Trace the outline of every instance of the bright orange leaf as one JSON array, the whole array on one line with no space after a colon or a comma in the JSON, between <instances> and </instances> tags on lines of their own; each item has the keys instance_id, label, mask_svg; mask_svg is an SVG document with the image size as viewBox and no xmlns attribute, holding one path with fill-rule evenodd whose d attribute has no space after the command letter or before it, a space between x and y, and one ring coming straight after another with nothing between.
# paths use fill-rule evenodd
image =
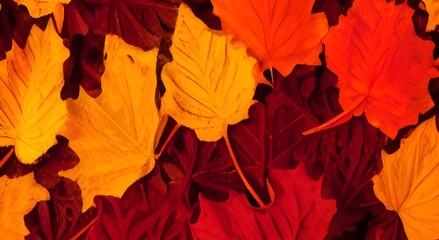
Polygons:
<instances>
[{"instance_id":1,"label":"bright orange leaf","mask_svg":"<svg viewBox=\"0 0 439 240\"><path fill-rule=\"evenodd\" d=\"M314 1L308 0L278 0L274 1L270 0L211 0L214 7L214 13L221 18L222 26L224 31L233 35L246 44L252 53L262 64L262 70L274 67L284 76L288 75L297 64L320 65L321 63L318 57L322 50L321 40L328 31L328 24L324 13L319 13L311 14Z\"/></svg>"},{"instance_id":2,"label":"bright orange leaf","mask_svg":"<svg viewBox=\"0 0 439 240\"><path fill-rule=\"evenodd\" d=\"M59 173L63 176L78 182L83 200L83 212L93 205L93 198L97 195L109 195L120 197L131 184L151 171L155 164L154 155L154 138L159 119L155 102L156 80L156 61L158 50L156 48L146 52L141 49L128 44L119 37L114 35L107 35L104 52L106 56L105 64L106 69L102 77L102 94L96 98L91 98L82 90L77 100L67 99L68 118L62 134L70 140L70 145L80 158L80 162L75 168Z\"/></svg>"},{"instance_id":3,"label":"bright orange leaf","mask_svg":"<svg viewBox=\"0 0 439 240\"><path fill-rule=\"evenodd\" d=\"M25 235L29 234L29 230L26 228L24 220L24 215L30 212L37 202L40 201L49 200L50 198L49 192L43 187L35 182L33 172L24 176L12 179L10 179L6 176L0 177L0 233L1 239L10 240L24 239Z\"/></svg>"},{"instance_id":4,"label":"bright orange leaf","mask_svg":"<svg viewBox=\"0 0 439 240\"><path fill-rule=\"evenodd\" d=\"M427 11L429 15L429 18L426 30L429 31L433 31L435 30L437 25L439 25L439 0L423 0L426 6L425 6Z\"/></svg>"},{"instance_id":5,"label":"bright orange leaf","mask_svg":"<svg viewBox=\"0 0 439 240\"><path fill-rule=\"evenodd\" d=\"M7 58L0 62L0 146L14 146L17 158L22 162L28 164L33 163L51 147L57 142L55 136L59 134L59 130L65 122L67 113L66 104L60 98L60 93L63 83L63 63L68 56L68 49L64 47L62 39L58 35L52 22L50 20L45 30L39 29L36 25L32 27L26 46L22 50L14 41L12 50L7 53Z\"/></svg>"},{"instance_id":6,"label":"bright orange leaf","mask_svg":"<svg viewBox=\"0 0 439 240\"><path fill-rule=\"evenodd\" d=\"M407 139L403 139L399 150L392 154L382 153L383 169L374 179L374 191L376 195L383 203L387 209L396 211L400 217L403 223L405 231L409 239L439 239L439 190L438 186L439 180L439 133L437 132L435 118L434 116L417 127Z\"/></svg>"},{"instance_id":7,"label":"bright orange leaf","mask_svg":"<svg viewBox=\"0 0 439 240\"><path fill-rule=\"evenodd\" d=\"M359 116L365 113L368 122L393 139L400 128L417 122L419 113L423 113L434 105L427 90L430 77L437 75L432 54L434 46L433 42L421 39L416 34L412 22L413 9L404 4L396 6L394 2L388 3L384 0L356 0L346 17L341 15L339 24L331 29L324 40L328 68L338 76L338 86L340 90L339 101L345 112L319 126L304 133L307 134L333 127L348 121L352 116Z\"/></svg>"}]
</instances>

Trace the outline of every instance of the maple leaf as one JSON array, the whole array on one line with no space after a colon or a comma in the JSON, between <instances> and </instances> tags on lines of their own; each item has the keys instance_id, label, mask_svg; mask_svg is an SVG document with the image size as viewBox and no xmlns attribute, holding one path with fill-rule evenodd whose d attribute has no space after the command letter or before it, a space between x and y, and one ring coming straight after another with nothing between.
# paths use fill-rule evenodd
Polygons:
<instances>
[{"instance_id":1,"label":"maple leaf","mask_svg":"<svg viewBox=\"0 0 439 240\"><path fill-rule=\"evenodd\" d=\"M337 74L339 81L337 85L340 89L340 103L344 112L325 123L306 132L308 134L336 126L347 121L353 116L359 116L364 113L370 123L391 138L395 138L398 130L404 126L417 123L418 114L427 111L433 105L427 90L429 79L438 74L433 66L432 52L434 47L433 43L422 39L417 36L413 28L412 17L414 11L405 4L396 5L380 0L359 0L354 2L346 17L342 16L338 25L330 29L328 34L323 41L325 46L327 65L330 70Z\"/></svg>"},{"instance_id":2,"label":"maple leaf","mask_svg":"<svg viewBox=\"0 0 439 240\"><path fill-rule=\"evenodd\" d=\"M74 168L59 174L77 182L81 188L83 201L83 212L92 205L94 196L99 195L111 195L120 197L129 185L152 170L154 163L154 137L158 122L158 113L155 103L156 80L155 72L157 48L146 52L138 48L125 43L122 39L114 35L107 35L104 49L106 70L103 75L103 92L98 98L94 99L82 92L77 100L67 100L68 118L63 133L70 141L71 148L79 155L80 163Z\"/></svg>"},{"instance_id":3,"label":"maple leaf","mask_svg":"<svg viewBox=\"0 0 439 240\"><path fill-rule=\"evenodd\" d=\"M178 4L182 1L178 0L168 0L164 1L156 0L139 1L133 0L108 0L101 2L97 2L82 0L73 0L70 4L66 6L66 31L69 36L79 33L85 35L91 30L94 34L101 35L105 35L109 33L120 36L125 42L141 48L147 50L160 46L160 40L165 37L169 29L173 29L177 14Z\"/></svg>"},{"instance_id":4,"label":"maple leaf","mask_svg":"<svg viewBox=\"0 0 439 240\"><path fill-rule=\"evenodd\" d=\"M162 79L167 91L162 99L162 109L182 125L195 130L199 139L205 141L216 141L224 135L228 124L235 124L248 117L248 110L253 101L252 100L257 83L253 77L253 69L257 60L247 56L245 47L232 45L230 37L215 34L209 30L205 24L195 16L187 5L183 4L180 7L172 45L170 50L173 56L173 61L165 65L162 72Z\"/></svg>"},{"instance_id":5,"label":"maple leaf","mask_svg":"<svg viewBox=\"0 0 439 240\"><path fill-rule=\"evenodd\" d=\"M357 239L366 236L386 236L393 233L387 227L385 232L381 231L383 227L391 225L398 236L403 236L404 232L398 222L400 219L380 205L373 192L372 178L376 173L377 167L380 162L379 154L384 144L385 136L367 122L364 116L356 117L337 127L324 132L304 136L299 132L320 120L329 119L342 111L338 101L338 89L334 86L338 80L335 75L329 71L320 67L304 66L297 66L288 77L283 77L275 72L275 83L273 92L265 98L268 113L265 130L267 147L266 151L271 155L267 162L271 168L282 169L294 168L299 162L304 162L309 176L313 179L318 179L323 175L322 195L326 198L333 198L337 200L337 211L329 224L327 239ZM249 143L253 143L252 138L247 137ZM241 130L240 134L247 134Z\"/></svg>"},{"instance_id":6,"label":"maple leaf","mask_svg":"<svg viewBox=\"0 0 439 240\"><path fill-rule=\"evenodd\" d=\"M274 67L284 76L288 75L296 65L301 64L316 65L320 65L321 62L318 57L322 50L321 40L326 34L328 30L328 24L324 13L311 13L314 1L304 0L288 1L290 0L279 0L275 1L265 0L233 1L235 0L211 0L214 7L214 13L220 17L224 31L235 36L246 44L251 52L262 64L262 70Z\"/></svg>"},{"instance_id":7,"label":"maple leaf","mask_svg":"<svg viewBox=\"0 0 439 240\"><path fill-rule=\"evenodd\" d=\"M48 200L50 197L46 189L35 182L33 172L22 177L10 179L6 176L0 177L0 185L2 186L0 189L0 220L0 234L2 235L2 239L9 239L13 240L20 239L24 239L25 235L30 234L24 223L23 216L32 210L33 206L39 201Z\"/></svg>"},{"instance_id":8,"label":"maple leaf","mask_svg":"<svg viewBox=\"0 0 439 240\"><path fill-rule=\"evenodd\" d=\"M436 126L436 116L426 121L417 127L408 138L402 141L400 149L392 154L388 154L382 151L383 165L383 170L373 179L374 185L374 191L379 200L381 200L387 209L396 211L402 220L405 230L409 239L439 239L439 234L436 227L439 225L439 191L437 187L437 181L439 173L439 135Z\"/></svg>"},{"instance_id":9,"label":"maple leaf","mask_svg":"<svg viewBox=\"0 0 439 240\"><path fill-rule=\"evenodd\" d=\"M6 146L13 145L17 156L20 161L27 164L32 163L56 143L55 135L59 133L59 130L66 120L67 111L65 103L58 97L63 83L63 61L68 57L68 50L62 45L62 40L57 34L52 22L49 22L45 30L40 30L37 26L33 26L27 43L24 49L20 49L14 41L12 51L7 53L7 59L0 62L0 146Z\"/></svg>"},{"instance_id":10,"label":"maple leaf","mask_svg":"<svg viewBox=\"0 0 439 240\"><path fill-rule=\"evenodd\" d=\"M429 31L433 31L435 30L437 25L439 25L439 1L437 0L423 0L426 9L429 14L429 17L426 30Z\"/></svg>"},{"instance_id":11,"label":"maple leaf","mask_svg":"<svg viewBox=\"0 0 439 240\"><path fill-rule=\"evenodd\" d=\"M328 200L322 199L320 195L322 180L316 182L312 180L307 176L305 168L301 163L294 171L276 170L270 170L270 179L273 184L276 198L272 204L265 208L256 209L249 205L245 196L232 191L229 198L226 202L218 203L213 202L200 195L200 204L201 212L197 223L190 225L195 238L202 239L316 239L322 239L326 234L329 222L336 209L334 200Z\"/></svg>"}]
</instances>

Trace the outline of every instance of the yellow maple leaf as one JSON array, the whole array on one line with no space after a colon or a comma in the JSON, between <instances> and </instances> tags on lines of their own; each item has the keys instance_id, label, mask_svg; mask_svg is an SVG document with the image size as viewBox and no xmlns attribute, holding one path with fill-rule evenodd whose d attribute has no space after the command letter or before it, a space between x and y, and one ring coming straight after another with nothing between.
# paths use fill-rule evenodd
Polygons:
<instances>
[{"instance_id":1,"label":"yellow maple leaf","mask_svg":"<svg viewBox=\"0 0 439 240\"><path fill-rule=\"evenodd\" d=\"M32 163L56 143L55 136L65 121L67 112L65 103L60 98L60 92L63 85L63 63L70 53L64 46L61 39L57 34L52 22L50 20L44 32L34 25L31 31L25 49L20 49L17 44L13 43L12 50L7 53L7 58L0 63L0 146L15 146L15 151L19 160L24 163Z\"/></svg>"},{"instance_id":2,"label":"yellow maple leaf","mask_svg":"<svg viewBox=\"0 0 439 240\"><path fill-rule=\"evenodd\" d=\"M425 2L425 7L429 15L428 23L427 26L426 30L429 31L434 31L436 27L436 25L439 25L439 0L423 0L424 4Z\"/></svg>"},{"instance_id":3,"label":"yellow maple leaf","mask_svg":"<svg viewBox=\"0 0 439 240\"><path fill-rule=\"evenodd\" d=\"M53 13L53 12L58 13L58 9L62 8L62 4L67 4L72 0L14 0L17 4L26 6L28 10L31 17L35 18L39 18L46 15Z\"/></svg>"},{"instance_id":4,"label":"yellow maple leaf","mask_svg":"<svg viewBox=\"0 0 439 240\"><path fill-rule=\"evenodd\" d=\"M12 179L10 179L6 176L0 177L0 233L1 239L10 240L24 239L24 237L30 233L25 225L24 219L24 215L30 212L38 201L50 200L50 196L47 190L43 187L35 182L33 172L24 176Z\"/></svg>"},{"instance_id":5,"label":"yellow maple leaf","mask_svg":"<svg viewBox=\"0 0 439 240\"><path fill-rule=\"evenodd\" d=\"M81 90L79 98L75 100L67 99L68 119L62 134L70 140L70 145L80 158L80 163L74 168L59 174L78 182L82 192L83 211L87 210L93 203L94 195L112 195L120 198L127 188L134 182L151 171L155 164L154 155L154 138L159 119L155 102L156 80L156 60L159 49L154 49L146 52L126 43L119 37L107 34L104 51L106 58L105 63L106 69L102 77L102 94L96 99L90 97Z\"/></svg>"},{"instance_id":6,"label":"yellow maple leaf","mask_svg":"<svg viewBox=\"0 0 439 240\"><path fill-rule=\"evenodd\" d=\"M205 141L216 141L224 135L227 124L235 124L248 117L248 110L251 105L256 85L253 75L253 70L256 63L255 59L248 56L245 47L231 43L231 37L214 33L200 20L194 15L188 6L181 4L173 38L173 44L170 49L173 56L173 61L165 65L162 72L162 78L167 91L162 99L162 107L163 111L173 117L181 125L194 129L199 139Z\"/></svg>"},{"instance_id":7,"label":"yellow maple leaf","mask_svg":"<svg viewBox=\"0 0 439 240\"><path fill-rule=\"evenodd\" d=\"M436 128L435 116L418 126L408 138L402 140L400 149L396 152L392 154L388 154L383 151L382 155L383 169L378 175L374 177L374 191L377 197L381 200L388 210L393 210L398 213L403 223L405 231L409 239L439 239L439 234L438 230L439 222L439 135Z\"/></svg>"}]
</instances>

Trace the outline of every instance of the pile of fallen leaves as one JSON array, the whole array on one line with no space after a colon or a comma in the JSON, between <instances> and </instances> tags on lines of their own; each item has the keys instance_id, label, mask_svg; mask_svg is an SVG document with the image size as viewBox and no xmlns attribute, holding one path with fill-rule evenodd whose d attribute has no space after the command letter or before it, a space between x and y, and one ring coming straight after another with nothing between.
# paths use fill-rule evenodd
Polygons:
<instances>
[{"instance_id":1,"label":"pile of fallen leaves","mask_svg":"<svg viewBox=\"0 0 439 240\"><path fill-rule=\"evenodd\" d=\"M84 0L38 1L34 0L0 0L0 233L2 239L409 239L439 239L439 109L439 64L435 60L439 55L439 2L435 0L353 0L211 0L104 0L100 1Z\"/></svg>"}]
</instances>

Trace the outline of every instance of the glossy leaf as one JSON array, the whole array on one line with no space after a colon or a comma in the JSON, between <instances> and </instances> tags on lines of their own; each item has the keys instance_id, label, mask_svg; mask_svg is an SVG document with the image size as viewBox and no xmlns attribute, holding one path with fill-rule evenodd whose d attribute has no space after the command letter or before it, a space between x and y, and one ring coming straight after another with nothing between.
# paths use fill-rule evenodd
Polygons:
<instances>
[{"instance_id":1,"label":"glossy leaf","mask_svg":"<svg viewBox=\"0 0 439 240\"><path fill-rule=\"evenodd\" d=\"M195 16L187 5L182 4L180 8L172 45L170 50L173 56L173 61L165 65L162 72L162 78L167 91L162 99L162 105L163 111L173 117L180 124L195 130L199 139L205 141L216 141L223 136L228 125L235 124L248 117L248 112L257 83L253 77L253 69L257 60L247 56L245 47L232 44L230 37L217 34L211 31Z\"/></svg>"},{"instance_id":2,"label":"glossy leaf","mask_svg":"<svg viewBox=\"0 0 439 240\"><path fill-rule=\"evenodd\" d=\"M78 182L82 192L83 204L83 211L87 210L93 203L94 195L111 195L120 197L129 185L152 170L154 163L153 151L154 137L158 122L158 113L155 103L156 80L155 72L157 48L146 52L124 42L121 38L113 35L107 35L105 44L106 68L103 77L103 92L98 98L94 99L82 92L77 100L67 100L69 115L63 134L70 140L71 148L80 156L80 162L74 169L62 172L61 175Z\"/></svg>"},{"instance_id":3,"label":"glossy leaf","mask_svg":"<svg viewBox=\"0 0 439 240\"><path fill-rule=\"evenodd\" d=\"M339 24L331 29L324 40L327 64L328 68L338 76L338 86L340 90L340 103L344 112L325 123L304 133L308 134L336 126L347 121L353 116L359 116L365 113L368 122L393 139L400 128L417 122L419 114L425 112L433 106L427 88L430 77L438 75L433 66L432 52L435 45L430 41L423 40L416 35L412 22L413 9L404 4L397 5L393 2L388 3L381 0L357 0L353 5L346 16L341 16Z\"/></svg>"},{"instance_id":4,"label":"glossy leaf","mask_svg":"<svg viewBox=\"0 0 439 240\"><path fill-rule=\"evenodd\" d=\"M24 239L25 235L30 234L24 223L24 215L31 211L35 204L39 201L47 200L50 198L49 194L45 188L35 182L33 173L21 177L10 179L6 176L0 177L0 212L1 210L0 233L3 239L11 240Z\"/></svg>"},{"instance_id":5,"label":"glossy leaf","mask_svg":"<svg viewBox=\"0 0 439 240\"><path fill-rule=\"evenodd\" d=\"M220 203L216 203L209 200L200 195L200 204L201 212L197 224L190 225L196 239L323 239L326 234L329 222L336 209L334 200L327 200L320 197L322 181L314 182L307 175L303 164L293 171L271 170L270 175L270 180L274 184L275 200L270 206L260 209L255 209L249 205L245 196L232 191L229 198L226 202Z\"/></svg>"},{"instance_id":6,"label":"glossy leaf","mask_svg":"<svg viewBox=\"0 0 439 240\"><path fill-rule=\"evenodd\" d=\"M214 13L221 18L222 26L225 32L233 35L248 46L250 51L262 64L262 70L274 67L284 76L288 75L296 65L301 64L316 65L320 65L321 62L318 57L322 50L321 40L326 34L328 30L328 24L324 13L316 13L312 14L312 8L315 1L307 0L279 0L275 1L265 0L252 0L246 1L224 0L213 0L214 9Z\"/></svg>"},{"instance_id":7,"label":"glossy leaf","mask_svg":"<svg viewBox=\"0 0 439 240\"><path fill-rule=\"evenodd\" d=\"M439 191L437 187L439 172L439 134L436 127L436 116L418 126L408 138L404 139L399 150L392 154L388 154L382 151L383 165L383 169L374 179L374 191L377 196L383 203L387 209L396 211L402 220L405 230L409 239L439 239L439 233L437 229L439 222Z\"/></svg>"},{"instance_id":8,"label":"glossy leaf","mask_svg":"<svg viewBox=\"0 0 439 240\"><path fill-rule=\"evenodd\" d=\"M0 112L0 146L6 146L11 145L15 147L15 153L20 161L27 164L32 163L56 143L55 136L65 121L67 113L66 106L59 96L63 82L62 65L68 54L68 50L62 45L62 40L57 34L52 22L49 22L44 32L36 26L33 26L27 43L24 49L20 49L18 45L14 43L11 51L7 53L7 59L0 62Z\"/></svg>"}]
</instances>

